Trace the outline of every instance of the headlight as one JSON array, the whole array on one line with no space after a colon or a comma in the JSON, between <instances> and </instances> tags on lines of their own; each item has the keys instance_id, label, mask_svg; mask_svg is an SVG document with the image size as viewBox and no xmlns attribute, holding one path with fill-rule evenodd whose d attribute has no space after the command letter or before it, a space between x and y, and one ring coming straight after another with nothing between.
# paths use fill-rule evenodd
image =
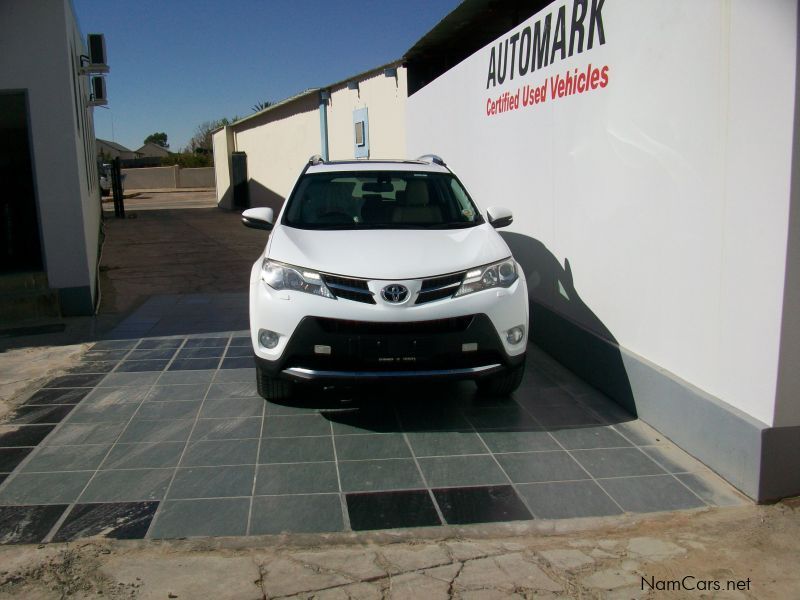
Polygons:
<instances>
[{"instance_id":1,"label":"headlight","mask_svg":"<svg viewBox=\"0 0 800 600\"><path fill-rule=\"evenodd\" d=\"M326 286L319 273L271 261L265 258L262 263L262 280L273 289L280 290L292 290L322 296L328 298L335 299L335 297Z\"/></svg>"},{"instance_id":2,"label":"headlight","mask_svg":"<svg viewBox=\"0 0 800 600\"><path fill-rule=\"evenodd\" d=\"M512 257L503 261L471 270L467 273L460 287L457 291L454 296L457 297L483 290L500 287L510 287L518 277L516 269L516 264Z\"/></svg>"}]
</instances>

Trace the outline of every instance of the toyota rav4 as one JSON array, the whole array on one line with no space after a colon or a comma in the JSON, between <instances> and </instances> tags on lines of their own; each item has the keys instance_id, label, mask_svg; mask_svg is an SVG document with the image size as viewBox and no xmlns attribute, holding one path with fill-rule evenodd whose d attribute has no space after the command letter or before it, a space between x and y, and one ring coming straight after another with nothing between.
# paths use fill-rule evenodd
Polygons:
<instances>
[{"instance_id":1,"label":"toyota rav4","mask_svg":"<svg viewBox=\"0 0 800 600\"><path fill-rule=\"evenodd\" d=\"M251 208L242 213L244 225L271 231L264 253L252 268L249 292L249 314L259 393L268 400L287 399L298 382L347 383L370 381L440 379L474 379L480 391L500 395L512 393L522 380L529 326L527 289L523 273L496 229L512 224L511 211L493 206L482 214L458 179L438 156L428 155L416 160L324 161L317 156L308 161L276 220L272 208Z\"/></svg>"}]
</instances>

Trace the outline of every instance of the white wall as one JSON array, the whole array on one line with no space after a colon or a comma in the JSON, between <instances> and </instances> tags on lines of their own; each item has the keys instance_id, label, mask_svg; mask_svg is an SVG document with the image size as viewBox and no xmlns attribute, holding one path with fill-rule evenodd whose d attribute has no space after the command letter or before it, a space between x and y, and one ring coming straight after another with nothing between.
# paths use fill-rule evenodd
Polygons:
<instances>
[{"instance_id":1,"label":"white wall","mask_svg":"<svg viewBox=\"0 0 800 600\"><path fill-rule=\"evenodd\" d=\"M53 288L89 287L94 298L100 212L100 205L96 166L94 162L94 135L92 112L85 104L88 98L87 81L76 73L79 56L86 52L70 5L66 0L44 0L35 2L0 2L0 36L3 50L0 54L0 89L27 90L34 163L35 182L44 258L49 284Z\"/></svg>"},{"instance_id":2,"label":"white wall","mask_svg":"<svg viewBox=\"0 0 800 600\"><path fill-rule=\"evenodd\" d=\"M380 71L360 81L358 90L349 90L346 85L332 90L328 111L329 155L330 160L350 159L354 158L354 134L353 111L360 108L368 108L370 158L405 158L406 146L406 128L405 111L407 91L406 82L406 68L398 67L396 77L387 77Z\"/></svg>"},{"instance_id":3,"label":"white wall","mask_svg":"<svg viewBox=\"0 0 800 600\"><path fill-rule=\"evenodd\" d=\"M507 205L516 212L512 230L539 239L562 264L569 259L576 290L619 344L765 423L773 424L787 234L796 51L796 4L790 0L670 1L617 0L605 3L602 14L606 43L554 63L487 90L490 44L408 99L408 155L434 152L442 155L484 208L493 204ZM574 68L585 69L589 65L608 66L609 86L499 114L486 116L486 100L528 84L537 86ZM566 5L568 37L572 1L554 3L526 23L530 24ZM537 300L549 305L557 291L531 288Z\"/></svg>"}]
</instances>

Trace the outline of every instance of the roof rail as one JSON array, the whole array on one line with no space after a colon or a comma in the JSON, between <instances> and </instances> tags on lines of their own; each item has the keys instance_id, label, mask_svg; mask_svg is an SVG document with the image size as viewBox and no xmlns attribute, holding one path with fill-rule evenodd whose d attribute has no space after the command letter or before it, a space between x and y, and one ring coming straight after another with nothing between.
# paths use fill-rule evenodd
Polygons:
<instances>
[{"instance_id":1,"label":"roof rail","mask_svg":"<svg viewBox=\"0 0 800 600\"><path fill-rule=\"evenodd\" d=\"M442 158L437 155L433 154L426 154L421 156L416 160L430 163L435 164L446 167L446 164Z\"/></svg>"},{"instance_id":2,"label":"roof rail","mask_svg":"<svg viewBox=\"0 0 800 600\"><path fill-rule=\"evenodd\" d=\"M311 165L315 166L321 164L325 164L325 160L323 159L321 155L317 154L313 155L309 158L308 164Z\"/></svg>"}]
</instances>

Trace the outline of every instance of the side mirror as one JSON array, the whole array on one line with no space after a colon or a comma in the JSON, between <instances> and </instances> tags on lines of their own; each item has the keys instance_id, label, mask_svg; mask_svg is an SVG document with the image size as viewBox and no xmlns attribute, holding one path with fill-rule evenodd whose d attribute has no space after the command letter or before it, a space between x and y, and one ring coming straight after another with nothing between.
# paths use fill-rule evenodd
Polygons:
<instances>
[{"instance_id":1,"label":"side mirror","mask_svg":"<svg viewBox=\"0 0 800 600\"><path fill-rule=\"evenodd\" d=\"M274 223L274 213L272 208L264 207L258 207L245 210L242 214L242 222L245 226L269 231L273 229Z\"/></svg>"},{"instance_id":2,"label":"side mirror","mask_svg":"<svg viewBox=\"0 0 800 600\"><path fill-rule=\"evenodd\" d=\"M497 229L505 227L513 223L513 215L511 211L504 207L491 207L487 209L487 215L489 223L495 228Z\"/></svg>"}]
</instances>

